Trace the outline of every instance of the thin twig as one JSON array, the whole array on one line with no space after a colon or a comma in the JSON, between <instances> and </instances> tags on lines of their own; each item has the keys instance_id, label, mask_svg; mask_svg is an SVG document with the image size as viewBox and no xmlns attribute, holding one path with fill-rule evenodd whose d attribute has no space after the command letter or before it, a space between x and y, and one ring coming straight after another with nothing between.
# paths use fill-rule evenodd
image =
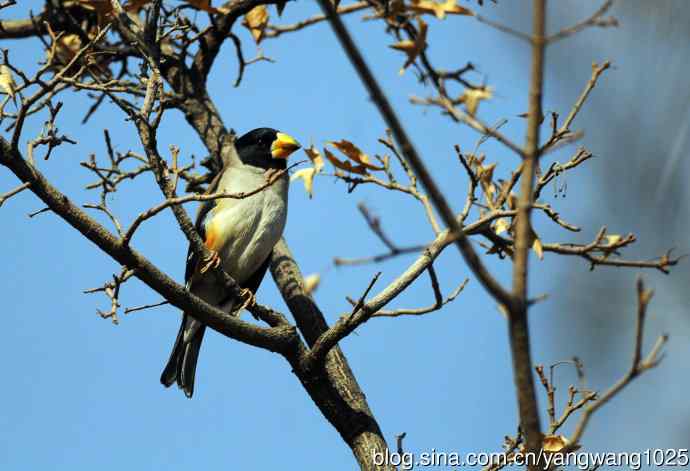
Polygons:
<instances>
[{"instance_id":1,"label":"thin twig","mask_svg":"<svg viewBox=\"0 0 690 471\"><path fill-rule=\"evenodd\" d=\"M130 313L157 307L164 305L170 304L169 301L165 300L157 303L150 304L129 308L124 309L124 314L128 314Z\"/></svg>"},{"instance_id":2,"label":"thin twig","mask_svg":"<svg viewBox=\"0 0 690 471\"><path fill-rule=\"evenodd\" d=\"M9 191L1 195L0 196L0 207L9 199L18 194L29 187L30 183L27 182L20 185L12 190Z\"/></svg>"},{"instance_id":3,"label":"thin twig","mask_svg":"<svg viewBox=\"0 0 690 471\"><path fill-rule=\"evenodd\" d=\"M540 155L553 148L559 141L563 139L571 133L570 126L589 96L590 93L596 85L598 80L602 73L610 67L610 61L606 61L600 65L592 63L592 73L590 78L568 115L561 126L540 149Z\"/></svg>"},{"instance_id":4,"label":"thin twig","mask_svg":"<svg viewBox=\"0 0 690 471\"><path fill-rule=\"evenodd\" d=\"M648 355L643 359L642 354L642 348L645 320L649 303L653 295L652 290L646 290L642 278L637 279L637 317L634 349L631 366L628 371L620 380L599 396L599 399L585 407L578 423L569 441L574 445L578 445L593 414L619 393L638 376L642 373L657 366L664 357L660 353L668 339L668 335L663 335L659 337Z\"/></svg>"},{"instance_id":5,"label":"thin twig","mask_svg":"<svg viewBox=\"0 0 690 471\"><path fill-rule=\"evenodd\" d=\"M475 14L474 16L476 20L487 25L492 27L499 31L506 33L513 36L517 38L531 43L532 37L528 34L514 29L510 27L486 18L480 15Z\"/></svg>"},{"instance_id":6,"label":"thin twig","mask_svg":"<svg viewBox=\"0 0 690 471\"><path fill-rule=\"evenodd\" d=\"M293 24L285 25L280 25L268 24L264 33L264 38L275 38L285 33L297 31L326 20L326 16L322 14L323 15L316 15ZM337 10L339 15L344 15L367 9L371 5L366 1L358 1L349 5L339 6Z\"/></svg>"},{"instance_id":7,"label":"thin twig","mask_svg":"<svg viewBox=\"0 0 690 471\"><path fill-rule=\"evenodd\" d=\"M423 315L437 311L447 304L455 300L459 294L463 291L470 279L467 278L444 299L442 296L438 287L438 281L436 281L436 285L434 288L434 292L436 300L435 303L427 307L421 308L402 309L390 310L379 310L370 317L389 317L412 316L418 316Z\"/></svg>"},{"instance_id":8,"label":"thin twig","mask_svg":"<svg viewBox=\"0 0 690 471\"><path fill-rule=\"evenodd\" d=\"M308 355L306 362L310 369L322 364L330 350L340 341L369 319L376 311L371 308L369 303L365 303L365 300L374 285L381 275L381 272L377 272L372 279L363 293L354 305L350 314L340 318L336 324L323 334L319 338L314 344Z\"/></svg>"},{"instance_id":9,"label":"thin twig","mask_svg":"<svg viewBox=\"0 0 690 471\"><path fill-rule=\"evenodd\" d=\"M605 13L612 7L614 0L607 0L604 4L587 19L547 37L546 42L550 44L559 41L577 33L589 27L599 27L603 28L610 27L617 27L619 24L616 18L612 17L608 18L602 18Z\"/></svg>"}]
</instances>

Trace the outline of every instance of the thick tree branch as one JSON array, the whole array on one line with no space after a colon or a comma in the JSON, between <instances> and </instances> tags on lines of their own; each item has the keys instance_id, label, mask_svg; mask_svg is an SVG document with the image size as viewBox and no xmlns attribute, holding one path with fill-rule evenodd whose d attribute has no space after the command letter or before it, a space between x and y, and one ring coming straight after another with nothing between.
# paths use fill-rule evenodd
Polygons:
<instances>
[{"instance_id":1,"label":"thick tree branch","mask_svg":"<svg viewBox=\"0 0 690 471\"><path fill-rule=\"evenodd\" d=\"M305 386L323 414L341 435L351 448L362 470L390 470L395 469L387 464L382 467L376 467L373 463L373 453L382 453L387 449L387 445L377 422L368 405L364 394L339 347L336 346L327 353L324 364L326 375L319 378L325 394L322 400L311 391L315 388ZM322 313L309 294L305 292L302 274L283 238L274 248L270 267L272 275L301 332L310 348L324 332L328 331L328 325ZM310 362L304 361L301 366L307 371L322 371L322 368L314 368Z\"/></svg>"},{"instance_id":2,"label":"thick tree branch","mask_svg":"<svg viewBox=\"0 0 690 471\"><path fill-rule=\"evenodd\" d=\"M37 17L34 22L30 19L8 20L0 21L0 39L22 39L35 36L47 34L47 31L41 17Z\"/></svg>"}]
</instances>

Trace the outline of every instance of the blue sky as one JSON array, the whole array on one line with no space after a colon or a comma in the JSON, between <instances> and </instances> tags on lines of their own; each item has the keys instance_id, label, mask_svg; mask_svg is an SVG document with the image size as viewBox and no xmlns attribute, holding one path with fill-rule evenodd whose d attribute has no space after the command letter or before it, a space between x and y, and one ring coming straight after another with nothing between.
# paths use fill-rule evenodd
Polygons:
<instances>
[{"instance_id":1,"label":"blue sky","mask_svg":"<svg viewBox=\"0 0 690 471\"><path fill-rule=\"evenodd\" d=\"M350 470L356 467L350 451L308 398L282 358L212 333L207 336L200 356L194 400L187 400L179 390L165 389L157 382L178 328L179 314L169 306L124 316L116 327L95 313L109 307L106 297L82 294L82 290L103 284L119 267L49 212L28 220L26 214L42 207L28 192L7 202L0 210L3 237L0 293L5 332L0 347L4 379L0 399L0 468L9 470L50 469L227 469L260 470L280 468ZM389 443L404 430L409 451L499 451L503 435L515 433L517 418L504 319L476 281L472 279L462 294L440 312L422 318L374 319L341 344ZM237 66L232 48L223 48L209 88L228 126L242 132L264 125L286 131L307 145L346 137L370 153L386 151L376 142L386 129L326 24L263 43L263 52L277 62L250 65L240 88L233 88ZM401 273L414 258L405 257L376 266L334 268L331 258L369 255L385 251L355 209L362 200L381 218L385 229L399 245L426 243L434 237L418 204L402 196L364 187L349 195L344 185L327 177L316 179L314 199L308 200L300 184L292 186L286 238L304 272L323 275L316 299L331 324L349 308L344 296L358 296L376 271L383 271L378 290ZM588 449L626 451L687 446L688 407L682 391L687 391L688 326L686 297L666 285L669 279L650 272L646 277L658 293L649 322L647 345L661 332L673 332L663 367L644 376L596 416L584 441ZM633 281L637 271L617 272L630 296L626 312L616 312L621 324L609 349L570 334L583 319L559 320L561 302L573 305L593 292L579 290L583 276L605 281L603 269L590 273L583 261L547 256L543 262L533 261L532 296L547 292L551 298L533 309L534 361L548 364L578 354L595 372L591 386L602 389L626 370L632 344L634 299ZM411 72L397 74L405 56L387 48L391 41L376 22L360 22L356 13L347 22L427 163L457 211L464 202L466 179L452 148L473 149L478 135L430 110L409 106L409 95L427 96ZM508 117L504 132L521 143L525 123L515 116L526 111L528 50L524 45L467 17L440 22L430 17L430 55L443 68L459 67L472 60L496 92L495 99L480 106L481 117L489 123ZM620 30L586 31L573 42L560 44L552 53L573 58L561 72L547 66L545 109L566 112L589 76L589 63L614 56L617 65L593 93L592 101L613 95L629 101L642 92L627 85L628 74L640 68L643 47L619 39L647 33L632 17ZM108 128L118 151L141 149L132 125L117 110L102 108L85 127L79 124L86 108L84 93L66 98L59 129L80 141L77 146L62 146L38 167L79 204L95 201L99 195L82 189L92 176L77 164L93 153L104 159L103 128ZM607 159L597 158L567 178L568 197L555 199L548 190L543 195L576 225L601 212L600 224L606 221L605 194L617 189L596 179ZM175 279L182 280L186 243L169 212L144 225L135 238L135 246ZM109 203L127 221L162 199L151 177L146 176L124 186ZM169 143L179 146L183 157L206 155L201 143L179 114L168 113L160 131L160 151L166 154ZM443 254L436 265L445 294L471 274L452 246ZM593 134L584 141L596 154L605 147L607 133L601 130L614 110L585 111L577 124ZM4 43L14 64L31 69L42 54L38 40ZM434 300L425 275L392 305L417 308ZM159 297L135 280L124 286L121 299L124 307L159 301ZM485 14L526 28L530 16L513 10L501 3L486 2ZM544 240L590 241L600 226L588 226L576 237L543 223ZM490 141L481 147L504 174L515 165L514 156ZM288 23L318 12L315 2L289 3L283 18ZM269 277L257 295L260 302L288 312ZM570 10L560 9L552 25L572 23L590 11L574 1ZM487 264L502 282L509 283L510 263L487 257ZM14 177L0 168L0 194L16 185ZM22 143L39 131L43 118L30 121ZM575 377L566 367L558 375L562 392ZM14 16L43 2L32 1L4 12ZM644 220L635 227L611 227L611 232L646 231ZM255 48L243 30L245 56L251 57ZM656 254L662 248L645 246L646 252L631 251L642 258ZM687 238L668 242L688 253ZM672 277L688 280L688 267L681 267ZM687 203L677 219L687 228ZM645 46L660 55L667 44ZM601 301L603 316L609 312L605 292ZM674 100L673 96L661 99L660 108Z\"/></svg>"}]
</instances>

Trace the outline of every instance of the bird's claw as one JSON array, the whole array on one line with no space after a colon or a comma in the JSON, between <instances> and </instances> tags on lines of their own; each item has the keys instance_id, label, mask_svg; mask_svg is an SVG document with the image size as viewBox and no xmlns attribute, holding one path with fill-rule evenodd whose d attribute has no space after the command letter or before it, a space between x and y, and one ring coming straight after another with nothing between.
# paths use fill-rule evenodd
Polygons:
<instances>
[{"instance_id":1,"label":"bird's claw","mask_svg":"<svg viewBox=\"0 0 690 471\"><path fill-rule=\"evenodd\" d=\"M209 270L214 269L219 267L221 260L219 254L215 251L211 251L211 255L203 260L204 263L200 269L200 273L203 274Z\"/></svg>"},{"instance_id":2,"label":"bird's claw","mask_svg":"<svg viewBox=\"0 0 690 471\"><path fill-rule=\"evenodd\" d=\"M251 290L245 288L240 291L240 295L243 299L242 305L240 306L239 310L243 310L256 304L256 300L255 295Z\"/></svg>"}]
</instances>

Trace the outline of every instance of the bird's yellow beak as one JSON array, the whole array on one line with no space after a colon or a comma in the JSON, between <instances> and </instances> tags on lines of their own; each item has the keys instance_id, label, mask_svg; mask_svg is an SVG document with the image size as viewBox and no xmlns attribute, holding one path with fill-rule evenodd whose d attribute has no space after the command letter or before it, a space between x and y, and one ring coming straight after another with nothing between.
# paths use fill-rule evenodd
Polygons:
<instances>
[{"instance_id":1,"label":"bird's yellow beak","mask_svg":"<svg viewBox=\"0 0 690 471\"><path fill-rule=\"evenodd\" d=\"M276 138L273 142L271 146L271 154L273 158L280 159L286 159L295 151L302 147L294 138L289 135L284 133L278 132Z\"/></svg>"}]
</instances>

